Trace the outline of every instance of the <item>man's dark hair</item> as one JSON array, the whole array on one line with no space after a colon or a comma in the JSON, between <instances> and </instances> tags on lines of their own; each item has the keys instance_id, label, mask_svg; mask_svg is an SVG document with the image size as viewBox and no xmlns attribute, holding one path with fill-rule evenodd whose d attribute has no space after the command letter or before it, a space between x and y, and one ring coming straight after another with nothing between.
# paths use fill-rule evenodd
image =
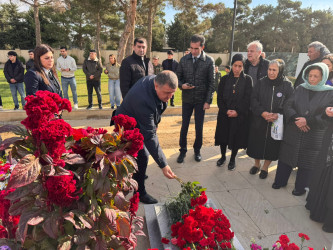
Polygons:
<instances>
[{"instance_id":1,"label":"man's dark hair","mask_svg":"<svg viewBox=\"0 0 333 250\"><path fill-rule=\"evenodd\" d=\"M174 72L167 70L165 70L161 72L155 77L155 82L160 86L162 86L166 84L168 84L169 87L173 89L176 89L178 85L178 80L177 76Z\"/></svg>"},{"instance_id":2,"label":"man's dark hair","mask_svg":"<svg viewBox=\"0 0 333 250\"><path fill-rule=\"evenodd\" d=\"M16 56L17 58L17 53L14 51L9 51L8 54L8 56Z\"/></svg>"},{"instance_id":3,"label":"man's dark hair","mask_svg":"<svg viewBox=\"0 0 333 250\"><path fill-rule=\"evenodd\" d=\"M30 49L29 48L28 53L34 53L34 49Z\"/></svg>"},{"instance_id":4,"label":"man's dark hair","mask_svg":"<svg viewBox=\"0 0 333 250\"><path fill-rule=\"evenodd\" d=\"M145 38L139 37L137 39L136 37L134 41L134 45L135 47L136 43L141 43L139 44L146 43L147 45L147 40Z\"/></svg>"},{"instance_id":5,"label":"man's dark hair","mask_svg":"<svg viewBox=\"0 0 333 250\"><path fill-rule=\"evenodd\" d=\"M227 65L228 66L225 66L226 69L231 70L231 67Z\"/></svg>"},{"instance_id":6,"label":"man's dark hair","mask_svg":"<svg viewBox=\"0 0 333 250\"><path fill-rule=\"evenodd\" d=\"M67 47L63 46L59 48L62 49L63 49L67 51Z\"/></svg>"},{"instance_id":7,"label":"man's dark hair","mask_svg":"<svg viewBox=\"0 0 333 250\"><path fill-rule=\"evenodd\" d=\"M195 43L200 42L200 46L204 46L205 42L205 37L201 35L196 34L192 36L191 39L191 43Z\"/></svg>"}]
</instances>

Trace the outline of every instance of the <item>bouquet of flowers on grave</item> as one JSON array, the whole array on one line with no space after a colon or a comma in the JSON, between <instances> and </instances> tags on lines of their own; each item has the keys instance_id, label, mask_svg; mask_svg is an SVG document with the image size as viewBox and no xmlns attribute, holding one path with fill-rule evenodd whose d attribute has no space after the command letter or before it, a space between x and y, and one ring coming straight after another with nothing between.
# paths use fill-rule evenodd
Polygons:
<instances>
[{"instance_id":1,"label":"bouquet of flowers on grave","mask_svg":"<svg viewBox=\"0 0 333 250\"><path fill-rule=\"evenodd\" d=\"M178 246L179 248L188 250L195 249L199 250L204 249L233 249L232 240L235 234L231 231L229 221L223 213L221 209L214 209L206 205L207 199L204 189L200 186L198 186L199 182L192 182L184 183L182 182L182 189L180 193L177 197L166 203L166 207L168 212L171 217L172 224L171 229L171 243ZM168 245L169 241L165 236L161 242Z\"/></svg>"},{"instance_id":2,"label":"bouquet of flowers on grave","mask_svg":"<svg viewBox=\"0 0 333 250\"><path fill-rule=\"evenodd\" d=\"M136 216L139 201L138 193L128 201L124 195L130 191L137 189L137 184L132 178L132 174L138 169L135 158L138 152L143 146L143 136L136 127L135 119L121 115L114 118L115 128L113 132L109 133L104 129L95 129L90 127L86 129L75 129L63 120L59 118L63 110L71 111L70 102L56 94L45 91L38 91L35 96L27 96L25 108L28 117L21 122L26 129L8 124L0 128L0 133L7 132L12 132L19 136L2 140L0 150L7 149L7 163L1 165L1 171L0 216L0 236L5 239L0 239L0 245L12 246L18 242L25 249L134 249L137 243L136 235L145 235L141 230L143 226L143 218Z\"/></svg>"}]
</instances>

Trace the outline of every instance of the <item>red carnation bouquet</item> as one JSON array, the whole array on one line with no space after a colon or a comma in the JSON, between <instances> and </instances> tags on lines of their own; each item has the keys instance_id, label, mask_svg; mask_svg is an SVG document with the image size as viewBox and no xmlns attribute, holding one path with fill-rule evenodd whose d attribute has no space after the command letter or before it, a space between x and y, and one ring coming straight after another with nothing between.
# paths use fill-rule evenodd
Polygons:
<instances>
[{"instance_id":1,"label":"red carnation bouquet","mask_svg":"<svg viewBox=\"0 0 333 250\"><path fill-rule=\"evenodd\" d=\"M132 178L133 173L138 169L134 158L143 147L143 137L136 127L136 121L132 118L123 115L115 117L115 129L111 134L104 129L97 129L89 127L85 129L75 129L63 120L59 118L64 110L71 111L71 106L68 100L47 91L38 91L35 96L26 97L27 104L24 106L28 117L21 122L26 129L8 124L0 128L0 133L7 132L13 132L18 136L1 141L0 150L4 150L9 148L6 160L0 162L0 239L0 243L15 248L18 243L25 249L33 248L38 249L116 249L121 248L134 249L137 243L136 235L142 235L143 218L136 216L136 212L138 208L138 193L128 201L124 194L137 189L137 184Z\"/></svg>"},{"instance_id":2,"label":"red carnation bouquet","mask_svg":"<svg viewBox=\"0 0 333 250\"><path fill-rule=\"evenodd\" d=\"M166 203L166 208L173 222L171 226L171 243L179 247L179 248L188 250L195 249L199 250L204 249L233 249L232 241L234 234L230 228L230 222L220 209L214 209L206 206L207 198L204 189L200 186L198 186L199 182L192 182L184 183L182 182L182 189L179 195ZM169 243L169 239L162 237L162 243L167 244Z\"/></svg>"}]
</instances>

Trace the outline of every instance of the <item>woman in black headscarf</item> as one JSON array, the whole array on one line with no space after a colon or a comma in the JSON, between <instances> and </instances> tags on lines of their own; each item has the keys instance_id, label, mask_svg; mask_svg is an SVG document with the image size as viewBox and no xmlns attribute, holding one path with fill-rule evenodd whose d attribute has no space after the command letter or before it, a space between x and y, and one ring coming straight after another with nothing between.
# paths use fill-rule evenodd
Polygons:
<instances>
[{"instance_id":1,"label":"woman in black headscarf","mask_svg":"<svg viewBox=\"0 0 333 250\"><path fill-rule=\"evenodd\" d=\"M291 82L283 74L285 64L283 60L279 59L270 61L267 76L259 80L253 90L251 100L251 107L252 115L247 152L249 156L255 159L255 164L250 170L250 174L254 175L259 172L260 166L260 160L265 160L259 176L262 180L266 178L268 174L268 168L271 162L278 159L279 149L281 140L276 140L271 137L271 127L273 122L278 119L278 114L282 115L285 102L294 92Z\"/></svg>"},{"instance_id":2,"label":"woman in black headscarf","mask_svg":"<svg viewBox=\"0 0 333 250\"><path fill-rule=\"evenodd\" d=\"M52 48L45 44L43 44L36 47L34 51L34 67L25 74L24 81L26 85L26 95L34 95L39 90L46 90L58 94L62 97L62 93L54 63L54 52Z\"/></svg>"},{"instance_id":3,"label":"woman in black headscarf","mask_svg":"<svg viewBox=\"0 0 333 250\"><path fill-rule=\"evenodd\" d=\"M226 152L227 146L232 152L228 168L230 170L235 170L235 159L239 149L247 147L250 101L252 89L252 81L251 77L243 73L244 62L244 58L242 54L235 54L232 59L232 66L231 71L229 74L222 77L218 87L217 96L217 102L219 110L217 119L217 123L215 137L215 145L219 145L221 150L221 157L217 162L217 166L222 166L226 159Z\"/></svg>"}]
</instances>

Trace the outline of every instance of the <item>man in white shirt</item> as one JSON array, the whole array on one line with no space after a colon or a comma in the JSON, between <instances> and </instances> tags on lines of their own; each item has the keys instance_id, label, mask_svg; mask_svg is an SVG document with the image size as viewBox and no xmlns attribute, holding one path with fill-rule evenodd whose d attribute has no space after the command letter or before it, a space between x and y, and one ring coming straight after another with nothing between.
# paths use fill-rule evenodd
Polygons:
<instances>
[{"instance_id":1,"label":"man in white shirt","mask_svg":"<svg viewBox=\"0 0 333 250\"><path fill-rule=\"evenodd\" d=\"M61 72L61 81L64 97L65 98L69 100L68 93L68 85L70 85L71 89L73 95L74 109L78 109L78 103L76 85L75 75L74 73L77 69L76 63L73 57L67 55L67 48L65 47L61 47L60 49L61 57L58 58L57 63L57 70Z\"/></svg>"}]
</instances>

